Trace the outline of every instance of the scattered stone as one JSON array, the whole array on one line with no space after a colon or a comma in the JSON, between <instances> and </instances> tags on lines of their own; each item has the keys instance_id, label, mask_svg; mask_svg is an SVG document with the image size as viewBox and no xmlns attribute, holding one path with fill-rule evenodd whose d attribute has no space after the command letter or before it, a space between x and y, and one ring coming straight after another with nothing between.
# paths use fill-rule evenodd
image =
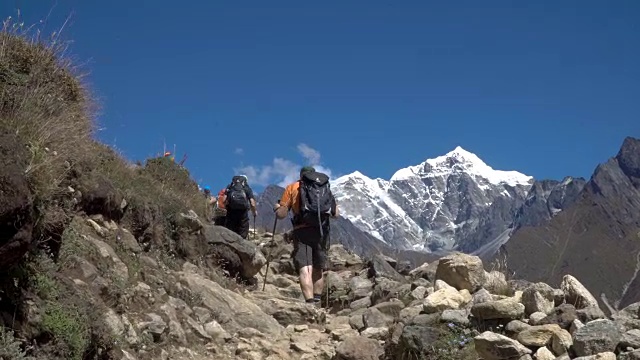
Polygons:
<instances>
[{"instance_id":1,"label":"scattered stone","mask_svg":"<svg viewBox=\"0 0 640 360\"><path fill-rule=\"evenodd\" d=\"M466 289L472 294L484 285L486 278L486 273L483 267L482 261L479 257L462 253L456 253L444 257L439 260L435 278L440 279L459 290Z\"/></svg>"},{"instance_id":2,"label":"scattered stone","mask_svg":"<svg viewBox=\"0 0 640 360\"><path fill-rule=\"evenodd\" d=\"M501 300L484 302L480 304L476 304L472 306L471 311L474 317L484 320L501 319L511 320L520 319L524 316L525 310L525 306L522 304L511 298Z\"/></svg>"},{"instance_id":3,"label":"scattered stone","mask_svg":"<svg viewBox=\"0 0 640 360\"><path fill-rule=\"evenodd\" d=\"M474 338L475 349L479 356L486 360L513 359L519 359L532 353L532 351L517 341L506 336L488 331L486 331Z\"/></svg>"},{"instance_id":4,"label":"scattered stone","mask_svg":"<svg viewBox=\"0 0 640 360\"><path fill-rule=\"evenodd\" d=\"M555 324L547 325L532 326L523 330L519 332L516 339L522 344L529 347L543 347L551 344L551 340L554 333L559 332L562 330L559 326Z\"/></svg>"},{"instance_id":5,"label":"scattered stone","mask_svg":"<svg viewBox=\"0 0 640 360\"><path fill-rule=\"evenodd\" d=\"M379 345L378 341L359 336L354 336L348 337L336 347L336 354L334 360L377 360L382 356L384 352L383 348Z\"/></svg>"}]
</instances>

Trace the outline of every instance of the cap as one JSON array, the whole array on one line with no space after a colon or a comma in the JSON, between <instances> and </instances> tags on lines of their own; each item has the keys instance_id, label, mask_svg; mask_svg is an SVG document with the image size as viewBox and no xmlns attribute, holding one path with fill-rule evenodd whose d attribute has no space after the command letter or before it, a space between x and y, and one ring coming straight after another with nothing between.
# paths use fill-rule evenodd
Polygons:
<instances>
[{"instance_id":1,"label":"cap","mask_svg":"<svg viewBox=\"0 0 640 360\"><path fill-rule=\"evenodd\" d=\"M207 185L202 188L205 190L210 191L210 187Z\"/></svg>"},{"instance_id":2,"label":"cap","mask_svg":"<svg viewBox=\"0 0 640 360\"><path fill-rule=\"evenodd\" d=\"M301 168L300 172L300 176L307 172L315 172L315 168L311 166L305 166Z\"/></svg>"}]
</instances>

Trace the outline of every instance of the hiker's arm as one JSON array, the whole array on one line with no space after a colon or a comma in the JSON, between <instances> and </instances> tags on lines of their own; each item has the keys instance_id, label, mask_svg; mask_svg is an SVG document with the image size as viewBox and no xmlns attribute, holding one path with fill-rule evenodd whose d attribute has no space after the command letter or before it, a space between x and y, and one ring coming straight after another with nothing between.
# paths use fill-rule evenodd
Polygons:
<instances>
[{"instance_id":1,"label":"hiker's arm","mask_svg":"<svg viewBox=\"0 0 640 360\"><path fill-rule=\"evenodd\" d=\"M280 199L279 203L275 204L274 207L275 213L277 218L279 219L283 219L287 216L292 198L289 187L287 187L284 192L281 199Z\"/></svg>"},{"instance_id":2,"label":"hiker's arm","mask_svg":"<svg viewBox=\"0 0 640 360\"><path fill-rule=\"evenodd\" d=\"M339 211L337 206L337 202L333 194L331 195L332 199L331 214L332 217L337 218L339 215Z\"/></svg>"},{"instance_id":3,"label":"hiker's arm","mask_svg":"<svg viewBox=\"0 0 640 360\"><path fill-rule=\"evenodd\" d=\"M256 210L256 202L254 198L252 198L251 197L250 202L251 209L255 216Z\"/></svg>"}]
</instances>

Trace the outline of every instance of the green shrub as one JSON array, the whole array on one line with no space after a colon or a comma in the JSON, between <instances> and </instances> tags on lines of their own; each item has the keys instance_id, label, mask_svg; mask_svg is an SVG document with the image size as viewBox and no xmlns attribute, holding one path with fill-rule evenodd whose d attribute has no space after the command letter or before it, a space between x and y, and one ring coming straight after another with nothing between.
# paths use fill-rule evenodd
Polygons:
<instances>
[{"instance_id":1,"label":"green shrub","mask_svg":"<svg viewBox=\"0 0 640 360\"><path fill-rule=\"evenodd\" d=\"M46 303L41 324L42 330L48 332L53 338L57 346L56 351L68 359L81 360L86 349L90 341L91 331L86 314L81 311L73 304L66 304L62 302L53 302L51 301Z\"/></svg>"},{"instance_id":2,"label":"green shrub","mask_svg":"<svg viewBox=\"0 0 640 360\"><path fill-rule=\"evenodd\" d=\"M26 355L26 353L21 346L21 342L17 339L15 339L13 331L9 329L5 329L4 327L0 327L0 359L5 360L32 360L33 358Z\"/></svg>"}]
</instances>

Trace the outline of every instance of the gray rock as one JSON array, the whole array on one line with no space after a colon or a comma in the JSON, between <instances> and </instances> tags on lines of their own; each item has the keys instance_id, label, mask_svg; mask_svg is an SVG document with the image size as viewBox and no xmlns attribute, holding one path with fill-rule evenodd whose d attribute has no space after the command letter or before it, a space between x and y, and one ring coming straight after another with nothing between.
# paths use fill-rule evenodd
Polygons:
<instances>
[{"instance_id":1,"label":"gray rock","mask_svg":"<svg viewBox=\"0 0 640 360\"><path fill-rule=\"evenodd\" d=\"M562 304L554 309L548 316L540 321L540 324L558 324L562 328L569 329L574 320L578 319L577 313L575 307L570 304Z\"/></svg>"},{"instance_id":2,"label":"gray rock","mask_svg":"<svg viewBox=\"0 0 640 360\"><path fill-rule=\"evenodd\" d=\"M622 349L627 348L640 349L640 329L633 329L624 333L621 338L619 345Z\"/></svg>"},{"instance_id":3,"label":"gray rock","mask_svg":"<svg viewBox=\"0 0 640 360\"><path fill-rule=\"evenodd\" d=\"M358 336L350 336L338 345L336 349L335 360L377 360L382 356L384 352L383 348L379 345L378 341L364 337Z\"/></svg>"},{"instance_id":4,"label":"gray rock","mask_svg":"<svg viewBox=\"0 0 640 360\"><path fill-rule=\"evenodd\" d=\"M488 331L486 331L474 338L475 349L479 356L486 360L513 359L522 359L525 355L530 355L532 351L515 340L499 334Z\"/></svg>"},{"instance_id":5,"label":"gray rock","mask_svg":"<svg viewBox=\"0 0 640 360\"><path fill-rule=\"evenodd\" d=\"M386 327L390 326L393 322L392 318L386 316L376 308L370 308L365 311L363 315L363 321L366 328L372 327L375 328L379 328Z\"/></svg>"},{"instance_id":6,"label":"gray rock","mask_svg":"<svg viewBox=\"0 0 640 360\"><path fill-rule=\"evenodd\" d=\"M484 284L486 280L486 274L481 259L476 256L460 253L456 253L444 257L439 260L435 278L442 280L459 290L465 289L472 293L480 289Z\"/></svg>"},{"instance_id":7,"label":"gray rock","mask_svg":"<svg viewBox=\"0 0 640 360\"><path fill-rule=\"evenodd\" d=\"M352 301L349 306L351 310L357 310L366 308L370 306L371 306L371 298L369 297L365 297L358 300Z\"/></svg>"},{"instance_id":8,"label":"gray rock","mask_svg":"<svg viewBox=\"0 0 640 360\"><path fill-rule=\"evenodd\" d=\"M206 225L202 230L205 238L215 256L222 258L229 264L229 271L236 273L246 279L253 278L267 262L266 258L256 245L251 241L244 239L234 232L221 226L214 226Z\"/></svg>"},{"instance_id":9,"label":"gray rock","mask_svg":"<svg viewBox=\"0 0 640 360\"><path fill-rule=\"evenodd\" d=\"M373 288L373 283L368 279L358 276L354 276L349 282L350 295L352 300L358 300L369 296Z\"/></svg>"},{"instance_id":10,"label":"gray rock","mask_svg":"<svg viewBox=\"0 0 640 360\"><path fill-rule=\"evenodd\" d=\"M548 315L542 312L533 312L529 317L529 324L532 325L540 325L543 320L543 318L544 320L547 316Z\"/></svg>"},{"instance_id":11,"label":"gray rock","mask_svg":"<svg viewBox=\"0 0 640 360\"><path fill-rule=\"evenodd\" d=\"M618 355L618 360L640 360L640 350L633 350L635 351L623 352Z\"/></svg>"},{"instance_id":12,"label":"gray rock","mask_svg":"<svg viewBox=\"0 0 640 360\"><path fill-rule=\"evenodd\" d=\"M424 358L429 355L433 356L433 351L430 345L438 341L441 337L445 335L444 331L438 328L428 326L408 325L403 328L402 334L400 337L396 355L394 358L401 358L397 355L410 353L413 354L419 358Z\"/></svg>"},{"instance_id":13,"label":"gray rock","mask_svg":"<svg viewBox=\"0 0 640 360\"><path fill-rule=\"evenodd\" d=\"M505 327L505 329L508 335L514 336L521 332L522 331L532 326L519 320L511 320Z\"/></svg>"},{"instance_id":14,"label":"gray rock","mask_svg":"<svg viewBox=\"0 0 640 360\"><path fill-rule=\"evenodd\" d=\"M387 278L394 281L402 283L405 282L405 278L394 269L388 262L384 256L379 255L375 255L369 262L369 270L368 277Z\"/></svg>"},{"instance_id":15,"label":"gray rock","mask_svg":"<svg viewBox=\"0 0 640 360\"><path fill-rule=\"evenodd\" d=\"M602 310L598 307L593 306L589 306L582 309L577 310L578 317L583 323L587 323L594 320L601 319L605 319L606 317Z\"/></svg>"},{"instance_id":16,"label":"gray rock","mask_svg":"<svg viewBox=\"0 0 640 360\"><path fill-rule=\"evenodd\" d=\"M444 310L441 315L440 321L444 323L451 323L462 326L468 326L470 323L469 316L469 312L466 310Z\"/></svg>"},{"instance_id":17,"label":"gray rock","mask_svg":"<svg viewBox=\"0 0 640 360\"><path fill-rule=\"evenodd\" d=\"M506 319L510 320L519 319L523 317L525 310L524 305L511 298L507 298L502 300L484 302L484 303L473 305L471 311L474 317L484 320L501 319Z\"/></svg>"},{"instance_id":18,"label":"gray rock","mask_svg":"<svg viewBox=\"0 0 640 360\"><path fill-rule=\"evenodd\" d=\"M577 330L573 336L574 349L577 356L583 356L594 355L605 352L614 352L622 336L617 326L611 320L596 320L587 324L583 327Z\"/></svg>"},{"instance_id":19,"label":"gray rock","mask_svg":"<svg viewBox=\"0 0 640 360\"><path fill-rule=\"evenodd\" d=\"M555 303L555 298L554 289L550 286L541 282L539 282L532 285L523 291L522 298L522 302L525 307L525 315L528 316L536 312L541 312L545 314L549 314L553 311Z\"/></svg>"}]
</instances>

